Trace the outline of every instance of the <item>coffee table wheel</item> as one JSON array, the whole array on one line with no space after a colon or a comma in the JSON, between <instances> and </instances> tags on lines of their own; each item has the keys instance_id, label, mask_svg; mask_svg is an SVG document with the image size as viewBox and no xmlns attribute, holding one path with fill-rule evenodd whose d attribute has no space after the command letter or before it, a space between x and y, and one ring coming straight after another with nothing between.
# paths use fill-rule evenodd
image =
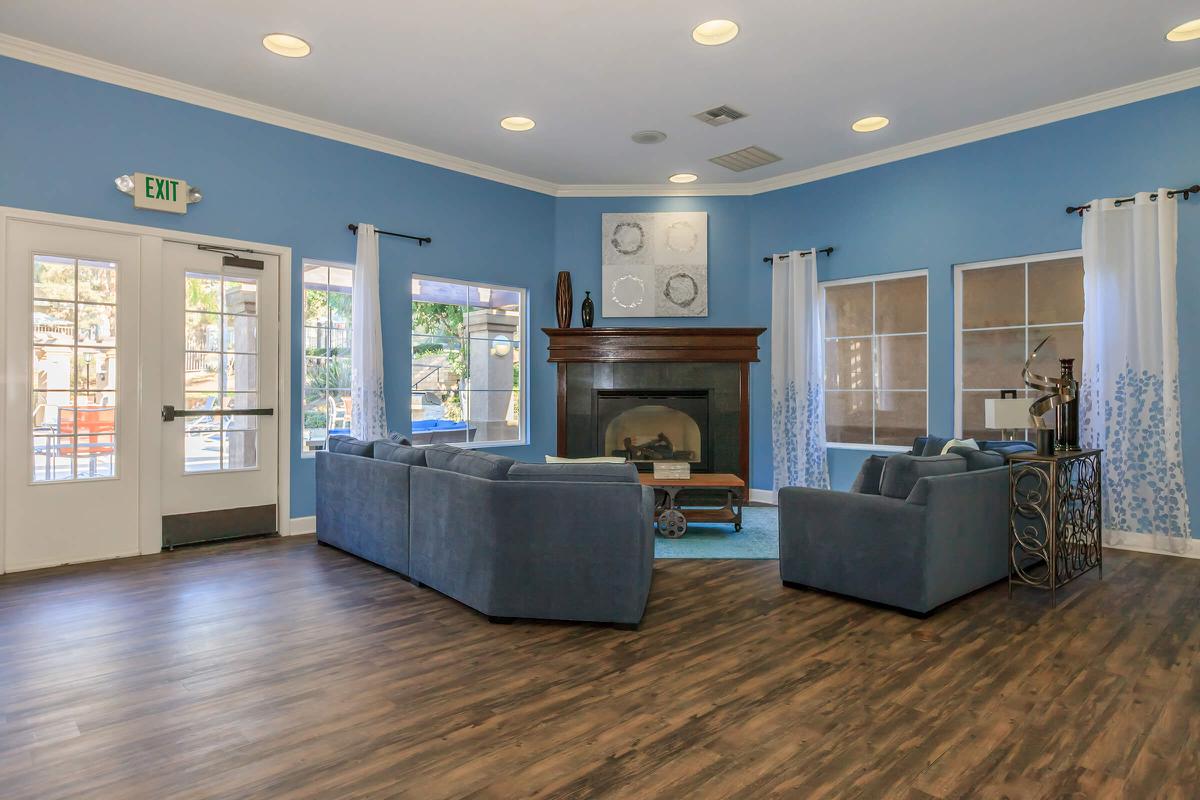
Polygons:
<instances>
[{"instance_id":1,"label":"coffee table wheel","mask_svg":"<svg viewBox=\"0 0 1200 800\"><path fill-rule=\"evenodd\" d=\"M662 512L658 519L658 526L660 534L667 538L677 539L682 537L686 531L687 527L687 522L683 513L675 509L669 509Z\"/></svg>"},{"instance_id":2,"label":"coffee table wheel","mask_svg":"<svg viewBox=\"0 0 1200 800\"><path fill-rule=\"evenodd\" d=\"M734 526L734 531L737 532L741 532L742 530L742 525L739 523L735 523Z\"/></svg>"}]
</instances>

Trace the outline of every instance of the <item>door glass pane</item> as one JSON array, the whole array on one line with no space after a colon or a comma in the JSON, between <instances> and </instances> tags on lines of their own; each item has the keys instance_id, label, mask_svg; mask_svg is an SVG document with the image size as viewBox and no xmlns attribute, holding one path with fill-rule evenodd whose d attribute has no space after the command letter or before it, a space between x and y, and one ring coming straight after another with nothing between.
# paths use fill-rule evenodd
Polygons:
<instances>
[{"instance_id":1,"label":"door glass pane","mask_svg":"<svg viewBox=\"0 0 1200 800\"><path fill-rule=\"evenodd\" d=\"M31 423L33 467L31 478L35 482L116 477L117 471L116 423L118 412L117 375L117 263L44 255L33 256L32 352L31 357L32 416Z\"/></svg>"},{"instance_id":2,"label":"door glass pane","mask_svg":"<svg viewBox=\"0 0 1200 800\"><path fill-rule=\"evenodd\" d=\"M53 299L70 301L75 299L75 263L73 259L41 255L35 255L34 260L34 282L33 295L35 299Z\"/></svg>"},{"instance_id":3,"label":"door glass pane","mask_svg":"<svg viewBox=\"0 0 1200 800\"><path fill-rule=\"evenodd\" d=\"M185 335L184 403L187 410L209 412L195 417L187 417L179 432L184 438L184 467L186 474L257 467L257 417L220 413L231 410L256 408L258 403L258 331L257 308L258 282L255 278L209 275L193 273L186 276L184 327Z\"/></svg>"}]
</instances>

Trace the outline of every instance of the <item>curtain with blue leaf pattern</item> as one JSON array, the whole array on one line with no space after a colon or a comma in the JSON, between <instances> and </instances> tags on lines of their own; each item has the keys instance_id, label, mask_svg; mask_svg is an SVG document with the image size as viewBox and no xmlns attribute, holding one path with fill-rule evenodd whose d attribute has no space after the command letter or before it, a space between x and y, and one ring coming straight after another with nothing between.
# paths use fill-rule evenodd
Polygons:
<instances>
[{"instance_id":1,"label":"curtain with blue leaf pattern","mask_svg":"<svg viewBox=\"0 0 1200 800\"><path fill-rule=\"evenodd\" d=\"M825 418L823 380L824 347L815 248L803 253L796 251L773 259L771 336L772 426L775 489L790 486L828 489L829 481L825 442Z\"/></svg>"},{"instance_id":2,"label":"curtain with blue leaf pattern","mask_svg":"<svg viewBox=\"0 0 1200 800\"><path fill-rule=\"evenodd\" d=\"M1104 449L1104 541L1182 554L1193 545L1183 459L1177 320L1177 201L1160 188L1155 201L1147 191L1136 195L1132 203L1095 199L1083 225L1085 317L1083 359L1080 378L1081 441L1084 446Z\"/></svg>"}]
</instances>

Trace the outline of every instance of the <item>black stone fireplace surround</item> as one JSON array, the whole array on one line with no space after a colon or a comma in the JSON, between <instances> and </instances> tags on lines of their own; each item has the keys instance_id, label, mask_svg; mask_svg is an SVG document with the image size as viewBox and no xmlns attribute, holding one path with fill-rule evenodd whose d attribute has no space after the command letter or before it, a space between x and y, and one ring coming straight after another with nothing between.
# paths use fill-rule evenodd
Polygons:
<instances>
[{"instance_id":1,"label":"black stone fireplace surround","mask_svg":"<svg viewBox=\"0 0 1200 800\"><path fill-rule=\"evenodd\" d=\"M609 423L624 411L642 405L658 405L683 412L693 419L700 430L700 450L692 465L694 471L733 473L749 482L749 364L758 361L758 339L764 328L615 328L565 329L545 328L550 341L549 361L558 365L558 455L577 458L611 454L604 439ZM648 460L638 468L652 469L652 461Z\"/></svg>"}]
</instances>

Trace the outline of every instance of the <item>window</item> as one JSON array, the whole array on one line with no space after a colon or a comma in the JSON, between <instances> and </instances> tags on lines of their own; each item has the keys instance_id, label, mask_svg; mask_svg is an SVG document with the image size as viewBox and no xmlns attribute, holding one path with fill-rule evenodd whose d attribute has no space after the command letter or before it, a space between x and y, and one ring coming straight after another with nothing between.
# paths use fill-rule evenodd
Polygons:
<instances>
[{"instance_id":1,"label":"window","mask_svg":"<svg viewBox=\"0 0 1200 800\"><path fill-rule=\"evenodd\" d=\"M412 351L411 396L412 436L415 444L452 443L459 445L525 444L524 380L525 290L425 277L412 278Z\"/></svg>"},{"instance_id":2,"label":"window","mask_svg":"<svg viewBox=\"0 0 1200 800\"><path fill-rule=\"evenodd\" d=\"M306 262L304 270L304 358L303 454L324 449L329 434L349 434L352 410L350 397L351 375L351 340L353 271L352 267Z\"/></svg>"},{"instance_id":3,"label":"window","mask_svg":"<svg viewBox=\"0 0 1200 800\"><path fill-rule=\"evenodd\" d=\"M826 432L826 442L879 447L909 447L915 437L927 434L927 274L922 272L883 277L822 283L824 317Z\"/></svg>"},{"instance_id":4,"label":"window","mask_svg":"<svg viewBox=\"0 0 1200 800\"><path fill-rule=\"evenodd\" d=\"M32 481L43 482L116 477L117 366L117 263L37 254L33 255L32 350Z\"/></svg>"},{"instance_id":5,"label":"window","mask_svg":"<svg viewBox=\"0 0 1200 800\"><path fill-rule=\"evenodd\" d=\"M190 271L185 274L184 353L184 406L191 411L250 409L258 406L258 278L246 274L247 270L224 266L221 273ZM258 466L258 420L255 416L205 415L185 418L184 431L184 471L192 473L254 469Z\"/></svg>"},{"instance_id":6,"label":"window","mask_svg":"<svg viewBox=\"0 0 1200 800\"><path fill-rule=\"evenodd\" d=\"M1080 358L1082 354L1084 297L1082 256L1074 252L956 267L957 385L957 424L961 437L998 439L1002 432L985 428L985 398L999 398L1001 390L1017 389L1017 396L1033 398L1034 393L1026 389L1020 374L1028 354L1046 337L1051 337L1037 358L1046 365L1042 374L1058 374L1058 358Z\"/></svg>"}]
</instances>

